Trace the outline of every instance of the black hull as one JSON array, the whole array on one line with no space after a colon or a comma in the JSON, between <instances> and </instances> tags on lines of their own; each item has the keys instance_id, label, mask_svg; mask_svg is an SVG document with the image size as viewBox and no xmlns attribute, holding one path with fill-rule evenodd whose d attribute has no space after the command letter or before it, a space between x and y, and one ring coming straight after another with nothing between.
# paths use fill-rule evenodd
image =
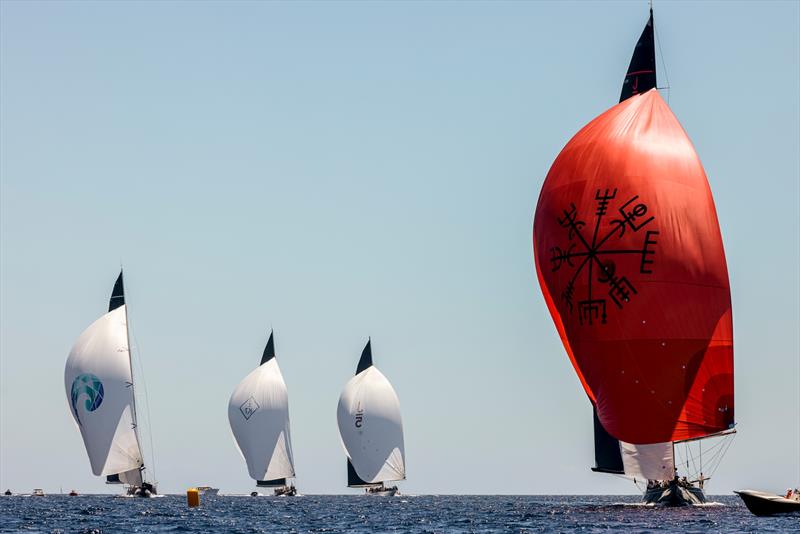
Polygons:
<instances>
[{"instance_id":1,"label":"black hull","mask_svg":"<svg viewBox=\"0 0 800 534\"><path fill-rule=\"evenodd\" d=\"M143 486L130 486L127 492L128 496L143 498L149 498L157 494L156 490L154 486L148 483L143 483Z\"/></svg>"},{"instance_id":2,"label":"black hull","mask_svg":"<svg viewBox=\"0 0 800 534\"><path fill-rule=\"evenodd\" d=\"M274 491L274 496L288 496L286 497L296 496L297 494L296 488L292 484L292 486L277 488Z\"/></svg>"},{"instance_id":3,"label":"black hull","mask_svg":"<svg viewBox=\"0 0 800 534\"><path fill-rule=\"evenodd\" d=\"M800 501L789 499L776 495L750 490L734 491L740 497L746 506L754 515L761 516L765 516L778 514L795 513L800 514Z\"/></svg>"},{"instance_id":4,"label":"black hull","mask_svg":"<svg viewBox=\"0 0 800 534\"><path fill-rule=\"evenodd\" d=\"M643 498L643 503L661 506L675 507L699 505L707 502L705 494L701 488L688 484L672 481L664 486L658 486L647 489Z\"/></svg>"}]
</instances>

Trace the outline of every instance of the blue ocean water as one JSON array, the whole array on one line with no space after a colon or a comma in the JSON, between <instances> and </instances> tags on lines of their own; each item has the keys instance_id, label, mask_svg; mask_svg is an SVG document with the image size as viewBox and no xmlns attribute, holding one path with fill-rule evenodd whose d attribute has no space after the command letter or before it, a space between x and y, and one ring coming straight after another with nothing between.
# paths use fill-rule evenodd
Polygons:
<instances>
[{"instance_id":1,"label":"blue ocean water","mask_svg":"<svg viewBox=\"0 0 800 534\"><path fill-rule=\"evenodd\" d=\"M408 496L389 497L349 496L252 497L236 496L204 497L200 508L188 509L184 495L150 499L118 498L108 495L90 495L74 497L56 495L44 497L0 497L0 532L222 532L226 533L299 532L398 532L421 533L446 532L602 532L615 531L638 532L800 532L800 516L761 518L751 515L735 496L714 497L718 504L680 509L651 508L637 505L635 496Z\"/></svg>"}]
</instances>

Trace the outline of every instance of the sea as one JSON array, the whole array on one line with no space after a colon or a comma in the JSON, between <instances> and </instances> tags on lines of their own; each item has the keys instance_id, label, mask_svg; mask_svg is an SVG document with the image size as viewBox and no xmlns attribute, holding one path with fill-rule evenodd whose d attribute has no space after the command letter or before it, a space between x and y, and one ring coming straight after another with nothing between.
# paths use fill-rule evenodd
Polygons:
<instances>
[{"instance_id":1,"label":"sea","mask_svg":"<svg viewBox=\"0 0 800 534\"><path fill-rule=\"evenodd\" d=\"M704 533L711 532L800 532L800 515L760 518L752 515L735 496L713 496L713 503L699 507L675 508L656 508L640 505L636 496L475 496L431 495L384 497L357 495L346 496L312 495L293 497L204 496L198 508L188 508L185 495L170 495L149 499L115 497L110 495L52 496L41 497L17 496L0 497L0 532L94 533L117 532L288 533L373 533L390 532L413 533L573 532L590 533L615 531L643 533L654 532Z\"/></svg>"}]
</instances>

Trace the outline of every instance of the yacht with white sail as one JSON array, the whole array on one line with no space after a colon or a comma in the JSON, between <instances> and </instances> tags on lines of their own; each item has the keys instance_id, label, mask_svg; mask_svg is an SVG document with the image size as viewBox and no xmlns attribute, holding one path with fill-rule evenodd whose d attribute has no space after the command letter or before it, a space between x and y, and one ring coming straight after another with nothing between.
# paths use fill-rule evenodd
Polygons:
<instances>
[{"instance_id":1,"label":"yacht with white sail","mask_svg":"<svg viewBox=\"0 0 800 534\"><path fill-rule=\"evenodd\" d=\"M70 352L65 369L65 386L68 405L82 436L93 474L105 476L108 484L127 484L129 496L149 497L156 494L156 483L147 481L138 425L128 323L128 311L125 301L123 275L121 270L111 295L107 312L88 327L80 336Z\"/></svg>"},{"instance_id":2,"label":"yacht with white sail","mask_svg":"<svg viewBox=\"0 0 800 534\"><path fill-rule=\"evenodd\" d=\"M229 423L239 449L246 462L249 474L256 482L256 487L271 488L275 496L293 496L297 493L294 485L288 480L295 477L295 473L290 434L290 424L288 406L288 391L275 356L274 337L271 332L258 367L247 375L237 386L230 398L228 408Z\"/></svg>"},{"instance_id":3,"label":"yacht with white sail","mask_svg":"<svg viewBox=\"0 0 800 534\"><path fill-rule=\"evenodd\" d=\"M373 365L370 339L363 350L354 376L345 386L338 403L337 417L340 436L347 456L347 468L348 488L365 488L365 493L370 495L393 496L399 494L397 485L387 486L387 482L406 480L406 475L403 430L399 400L395 391L388 379Z\"/></svg>"}]
</instances>

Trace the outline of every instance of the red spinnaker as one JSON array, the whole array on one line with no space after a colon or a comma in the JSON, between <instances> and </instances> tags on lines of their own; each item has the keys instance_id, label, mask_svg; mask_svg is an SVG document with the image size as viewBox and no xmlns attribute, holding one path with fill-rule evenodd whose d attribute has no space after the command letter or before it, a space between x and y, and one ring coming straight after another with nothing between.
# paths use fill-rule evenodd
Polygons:
<instances>
[{"instance_id":1,"label":"red spinnaker","mask_svg":"<svg viewBox=\"0 0 800 534\"><path fill-rule=\"evenodd\" d=\"M656 89L621 102L592 121L570 140L549 170L536 209L533 237L535 262L540 285L563 344L606 430L619 440L639 444L673 441L704 436L731 428L734 420L732 321L729 283L723 246L713 199L702 165L686 133Z\"/></svg>"}]
</instances>

